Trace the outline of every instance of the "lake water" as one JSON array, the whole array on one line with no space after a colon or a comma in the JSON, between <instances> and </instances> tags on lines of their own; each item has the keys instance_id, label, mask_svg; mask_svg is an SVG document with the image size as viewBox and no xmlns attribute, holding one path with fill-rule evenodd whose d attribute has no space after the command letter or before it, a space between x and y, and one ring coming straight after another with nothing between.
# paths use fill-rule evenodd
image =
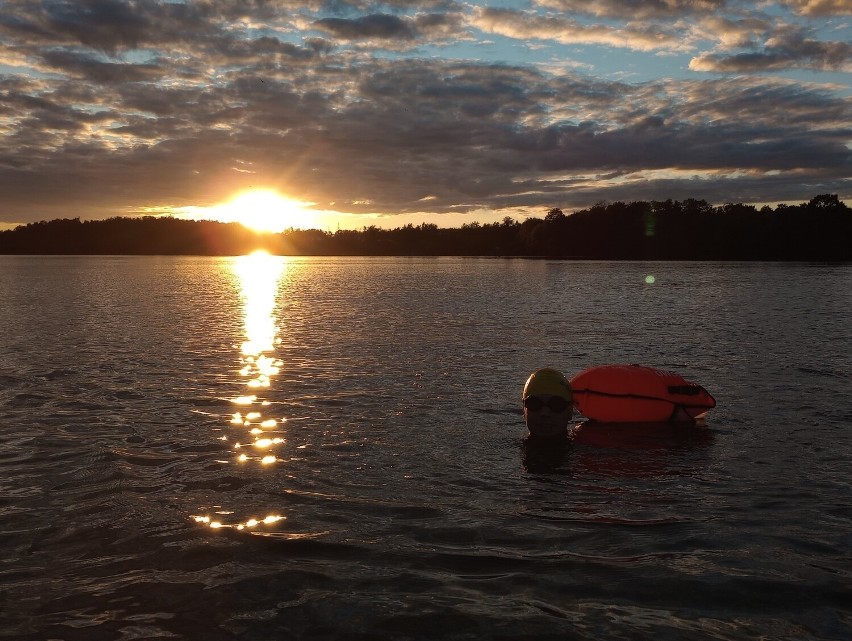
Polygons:
<instances>
[{"instance_id":1,"label":"lake water","mask_svg":"<svg viewBox=\"0 0 852 641\"><path fill-rule=\"evenodd\" d=\"M6 257L0 267L0 636L23 641L165 639L243 640L312 639L851 639L852 626L852 266L827 264L562 262L509 259ZM609 429L545 449L526 443L519 397L528 372L548 364L572 373L603 363L642 363L676 371L706 387L719 401L704 430Z\"/></svg>"}]
</instances>

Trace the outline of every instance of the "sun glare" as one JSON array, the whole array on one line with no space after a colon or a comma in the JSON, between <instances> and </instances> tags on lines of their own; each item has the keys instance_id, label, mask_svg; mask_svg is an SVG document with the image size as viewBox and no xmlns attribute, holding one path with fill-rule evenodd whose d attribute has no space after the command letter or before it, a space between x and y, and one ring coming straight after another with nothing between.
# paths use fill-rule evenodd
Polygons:
<instances>
[{"instance_id":1,"label":"sun glare","mask_svg":"<svg viewBox=\"0 0 852 641\"><path fill-rule=\"evenodd\" d=\"M238 222L246 227L257 231L278 233L288 228L307 229L315 225L314 214L305 208L313 204L287 198L272 190L253 190L240 193L229 202L213 208L214 217L224 222Z\"/></svg>"}]
</instances>

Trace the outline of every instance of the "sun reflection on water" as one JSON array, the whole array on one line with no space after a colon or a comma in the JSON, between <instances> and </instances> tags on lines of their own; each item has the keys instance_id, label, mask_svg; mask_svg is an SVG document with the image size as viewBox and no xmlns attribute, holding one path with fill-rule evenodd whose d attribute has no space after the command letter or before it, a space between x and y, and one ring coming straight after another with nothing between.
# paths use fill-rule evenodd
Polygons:
<instances>
[{"instance_id":1,"label":"sun reflection on water","mask_svg":"<svg viewBox=\"0 0 852 641\"><path fill-rule=\"evenodd\" d=\"M236 407L226 420L230 428L223 440L231 443L234 454L233 464L242 465L255 464L265 468L274 465L282 460L275 451L287 445L282 429L286 423L286 417L268 415L269 408L274 406L264 395L273 385L274 379L281 371L283 364L276 356L276 348L281 342L276 311L280 282L287 268L287 259L262 252L236 258L232 265L233 273L238 279L243 310L244 336L239 348L239 376L243 379L244 389L229 401ZM239 530L252 529L273 524L285 518L274 513L261 519L251 518L243 522L228 522L232 512L218 511L215 516L204 515L192 516L195 521L213 529L228 528Z\"/></svg>"},{"instance_id":2,"label":"sun reflection on water","mask_svg":"<svg viewBox=\"0 0 852 641\"><path fill-rule=\"evenodd\" d=\"M284 423L285 419L265 416L260 408L265 407L265 401L257 395L262 391L269 388L274 378L280 373L283 363L275 357L276 346L280 343L276 306L280 280L286 268L286 259L261 252L256 252L250 255L239 257L233 264L234 273L239 280L243 304L245 337L240 346L240 376L246 379L245 385L250 393L235 397L232 401L235 405L245 406L247 411L234 413L230 421L232 425L247 428L247 436L254 437L254 448L265 449L284 443L284 437L270 432ZM260 457L253 457L240 452L237 461L259 460L264 466L275 462L277 458L268 454ZM238 435L233 449L238 450L242 447L242 435Z\"/></svg>"},{"instance_id":3,"label":"sun reflection on water","mask_svg":"<svg viewBox=\"0 0 852 641\"><path fill-rule=\"evenodd\" d=\"M230 524L224 523L220 520L206 516L192 516L193 520L198 523L204 524L212 529L229 528L240 530L255 528L261 525L269 525L285 519L287 517L272 514L261 519L251 518L244 522Z\"/></svg>"}]
</instances>

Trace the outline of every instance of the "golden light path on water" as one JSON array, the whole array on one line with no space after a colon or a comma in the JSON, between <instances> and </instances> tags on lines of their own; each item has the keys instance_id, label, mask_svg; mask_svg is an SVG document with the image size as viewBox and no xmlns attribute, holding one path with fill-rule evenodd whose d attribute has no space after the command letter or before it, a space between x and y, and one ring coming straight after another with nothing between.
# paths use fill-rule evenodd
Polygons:
<instances>
[{"instance_id":1,"label":"golden light path on water","mask_svg":"<svg viewBox=\"0 0 852 641\"><path fill-rule=\"evenodd\" d=\"M259 251L252 254L236 258L231 267L239 283L243 312L244 339L241 343L239 354L240 377L245 380L245 388L230 401L237 407L229 421L231 429L222 439L233 443L235 464L270 466L280 461L274 450L286 442L281 429L286 421L284 417L268 416L269 401L262 397L280 371L283 363L275 357L276 347L280 342L276 309L280 281L287 268L287 259ZM226 523L223 518L234 512L218 509L217 516L199 515L191 518L214 529L231 528L241 530L272 524L287 517L275 514L250 518L244 522Z\"/></svg>"}]
</instances>

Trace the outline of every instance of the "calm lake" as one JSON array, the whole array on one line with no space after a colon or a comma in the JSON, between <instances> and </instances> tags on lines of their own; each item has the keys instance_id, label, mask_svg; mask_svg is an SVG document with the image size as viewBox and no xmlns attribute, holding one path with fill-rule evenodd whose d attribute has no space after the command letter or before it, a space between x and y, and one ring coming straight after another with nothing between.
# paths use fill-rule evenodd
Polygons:
<instances>
[{"instance_id":1,"label":"calm lake","mask_svg":"<svg viewBox=\"0 0 852 641\"><path fill-rule=\"evenodd\" d=\"M232 640L325 639L744 639L849 640L852 635L852 268L850 264L561 262L513 259L50 257L0 257L0 637L23 641L165 639ZM606 428L593 439L573 438L560 448L527 444L519 399L526 375L540 366L557 366L569 375L604 363L640 363L673 370L706 387L719 401L703 429Z\"/></svg>"}]
</instances>

